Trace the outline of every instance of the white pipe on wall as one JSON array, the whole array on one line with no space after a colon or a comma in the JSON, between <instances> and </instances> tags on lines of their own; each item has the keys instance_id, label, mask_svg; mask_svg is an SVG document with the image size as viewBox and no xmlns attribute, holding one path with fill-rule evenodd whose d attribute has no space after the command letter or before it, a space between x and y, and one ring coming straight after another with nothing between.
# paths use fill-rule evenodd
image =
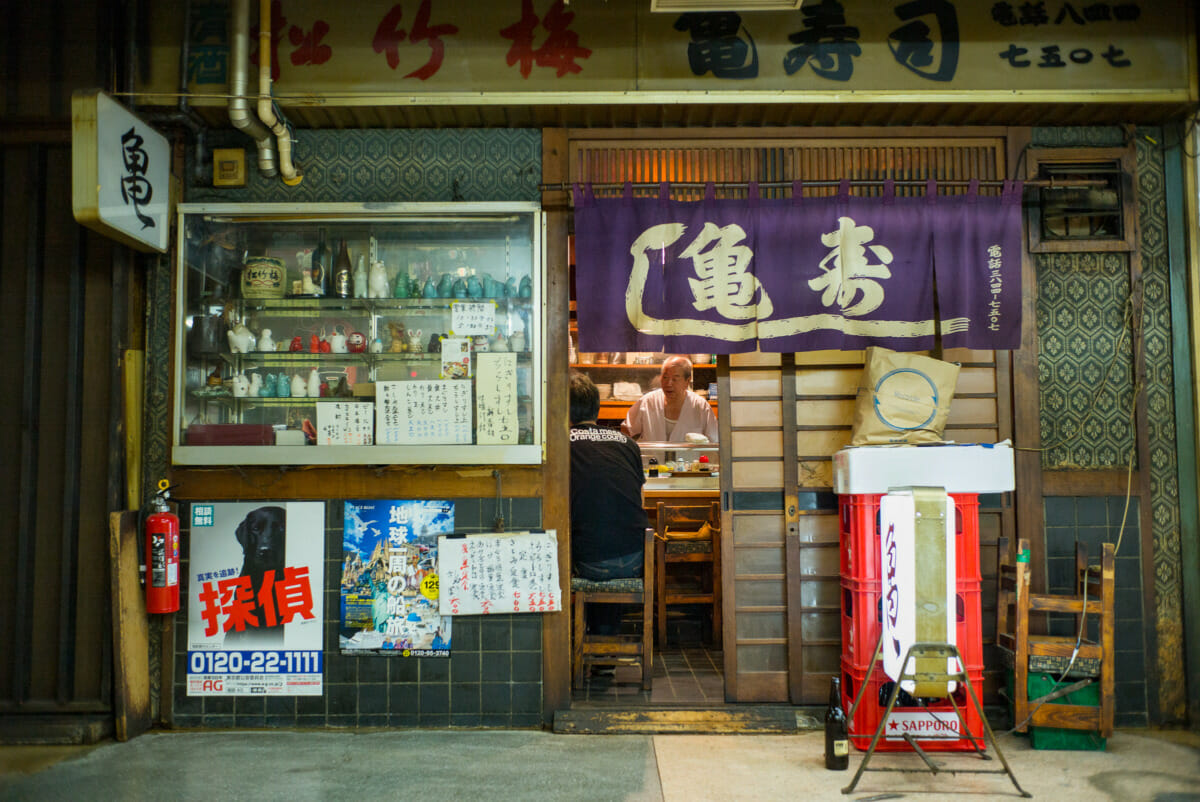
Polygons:
<instances>
[{"instance_id":1,"label":"white pipe on wall","mask_svg":"<svg viewBox=\"0 0 1200 802\"><path fill-rule=\"evenodd\" d=\"M251 112L247 94L249 58L249 0L232 0L231 12L230 43L229 115L232 125L255 140L258 151L258 167L261 174L267 177L278 175L274 142L271 133Z\"/></svg>"},{"instance_id":2,"label":"white pipe on wall","mask_svg":"<svg viewBox=\"0 0 1200 802\"><path fill-rule=\"evenodd\" d=\"M275 114L271 97L271 29L270 0L260 0L259 63L259 82L258 115L264 125L274 133L277 142L279 172L284 183L289 186L297 186L304 177L294 166L291 153L292 147L291 133L288 128Z\"/></svg>"}]
</instances>

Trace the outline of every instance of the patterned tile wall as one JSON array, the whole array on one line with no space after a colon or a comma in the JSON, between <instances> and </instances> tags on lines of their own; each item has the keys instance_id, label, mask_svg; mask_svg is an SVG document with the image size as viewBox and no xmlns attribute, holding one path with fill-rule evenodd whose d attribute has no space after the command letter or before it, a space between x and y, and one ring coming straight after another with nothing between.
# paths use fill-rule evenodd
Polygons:
<instances>
[{"instance_id":1,"label":"patterned tile wall","mask_svg":"<svg viewBox=\"0 0 1200 802\"><path fill-rule=\"evenodd\" d=\"M1127 318L1129 289L1127 257L1101 254L1067 254L1037 258L1040 408L1044 467L1072 469L1122 468L1129 464L1133 433L1129 417L1134 390L1129 331L1134 324L1142 326L1145 343L1151 494L1144 502L1152 506L1155 589L1157 654L1142 656L1142 664L1158 666L1159 691L1155 706L1163 722L1183 719L1186 701L1182 653L1180 531L1171 332L1165 170L1160 144L1164 138L1157 128L1133 132L1136 149L1139 239L1144 307L1138 322ZM1112 128L1035 129L1033 142L1036 146L1107 147L1124 144L1126 131ZM1047 554L1074 540L1070 527L1047 529ZM1141 603L1140 569L1137 589L1128 588L1125 604ZM1106 505L1104 499L1075 499L1073 503ZM1123 546L1117 560L1130 556L1133 543ZM1047 499L1046 516L1059 500Z\"/></svg>"},{"instance_id":2,"label":"patterned tile wall","mask_svg":"<svg viewBox=\"0 0 1200 802\"><path fill-rule=\"evenodd\" d=\"M541 176L541 135L537 129L416 129L388 130L366 129L362 130L303 130L295 134L294 162L304 175L298 187L287 187L279 178L264 178L251 168L246 187L195 187L186 192L188 202L257 202L261 203L358 202L540 201L538 186ZM247 164L254 165L256 155L252 140L235 132L222 134L225 144L213 143L213 147L242 147L247 149Z\"/></svg>"},{"instance_id":3,"label":"patterned tile wall","mask_svg":"<svg viewBox=\"0 0 1200 802\"><path fill-rule=\"evenodd\" d=\"M177 615L174 675L156 663L152 666L153 699L164 681L173 681L174 726L212 728L277 726L318 727L540 727L542 718L541 621L537 615L464 617L455 621L450 659L418 658L343 657L338 651L336 630L341 563L341 500L327 500L325 694L319 697L187 697L185 688L186 616ZM251 173L244 188L187 187L184 201L233 203L539 201L541 155L539 130L339 130L298 132L295 157L306 176L297 188ZM144 476L159 477L169 468L170 412L168 405L173 270L171 260L163 258L150 280ZM456 499L456 527L463 532L489 531L494 512L491 499ZM513 528L541 527L539 499L512 499L504 516ZM235 132L214 133L210 147L246 147L249 140ZM145 498L154 491L147 478ZM254 163L254 149L249 146L248 161Z\"/></svg>"}]
</instances>

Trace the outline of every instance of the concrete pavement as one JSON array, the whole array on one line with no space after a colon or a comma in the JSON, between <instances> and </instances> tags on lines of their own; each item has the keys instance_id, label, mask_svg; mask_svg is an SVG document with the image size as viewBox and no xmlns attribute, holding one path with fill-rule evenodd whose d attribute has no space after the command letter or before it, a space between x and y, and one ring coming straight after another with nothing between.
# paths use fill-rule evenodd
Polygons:
<instances>
[{"instance_id":1,"label":"concrete pavement","mask_svg":"<svg viewBox=\"0 0 1200 802\"><path fill-rule=\"evenodd\" d=\"M1019 799L1006 775L866 772L853 795L840 794L863 758L852 750L849 772L829 772L823 767L823 733L812 730L789 735L563 735L532 731L419 731L322 732L270 731L151 733L126 743L107 743L90 747L0 747L0 799L49 801L91 799L157 802L172 800L405 800L635 800L689 802L744 800L865 800L890 795L926 801ZM1200 799L1200 736L1194 733L1124 730L1113 735L1106 752L1036 751L1021 737L1001 735L1001 746L1020 784L1037 799L1130 802L1179 802ZM946 768L999 768L999 763L954 753L935 757ZM918 768L921 764L912 753L874 756L869 767Z\"/></svg>"}]
</instances>

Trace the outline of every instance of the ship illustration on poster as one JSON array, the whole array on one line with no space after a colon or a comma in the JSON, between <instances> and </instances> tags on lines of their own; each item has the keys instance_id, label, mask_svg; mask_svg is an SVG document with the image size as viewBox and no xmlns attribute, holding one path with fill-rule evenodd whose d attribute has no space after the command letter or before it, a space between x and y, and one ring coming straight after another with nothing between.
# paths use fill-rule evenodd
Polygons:
<instances>
[{"instance_id":1,"label":"ship illustration on poster","mask_svg":"<svg viewBox=\"0 0 1200 802\"><path fill-rule=\"evenodd\" d=\"M352 654L380 654L411 657L449 657L451 640L451 619L439 614L437 558L439 536L454 533L454 505L452 501L435 500L345 501L339 642L340 650Z\"/></svg>"}]
</instances>

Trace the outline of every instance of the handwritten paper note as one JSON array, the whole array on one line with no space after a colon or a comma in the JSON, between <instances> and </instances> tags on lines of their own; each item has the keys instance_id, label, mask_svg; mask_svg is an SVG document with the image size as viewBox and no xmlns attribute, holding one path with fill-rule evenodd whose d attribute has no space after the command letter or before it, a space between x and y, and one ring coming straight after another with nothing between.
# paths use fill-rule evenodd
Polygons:
<instances>
[{"instance_id":1,"label":"handwritten paper note","mask_svg":"<svg viewBox=\"0 0 1200 802\"><path fill-rule=\"evenodd\" d=\"M456 337L480 335L492 335L495 330L495 317L497 305L493 300L485 302L456 302L451 305L451 334Z\"/></svg>"},{"instance_id":2,"label":"handwritten paper note","mask_svg":"<svg viewBox=\"0 0 1200 802\"><path fill-rule=\"evenodd\" d=\"M553 529L543 533L488 534L439 537L439 574L440 580L439 611L442 615L541 612L558 612L563 604L559 583L556 533Z\"/></svg>"},{"instance_id":3,"label":"handwritten paper note","mask_svg":"<svg viewBox=\"0 0 1200 802\"><path fill-rule=\"evenodd\" d=\"M373 429L375 406L370 402L336 401L322 401L317 404L317 445L371 445L373 441Z\"/></svg>"},{"instance_id":4,"label":"handwritten paper note","mask_svg":"<svg viewBox=\"0 0 1200 802\"><path fill-rule=\"evenodd\" d=\"M503 353L481 352L476 354L476 428L478 444L516 444L518 440L517 371L517 353Z\"/></svg>"},{"instance_id":5,"label":"handwritten paper note","mask_svg":"<svg viewBox=\"0 0 1200 802\"><path fill-rule=\"evenodd\" d=\"M376 444L470 444L472 440L472 382L457 380L379 381L376 386Z\"/></svg>"}]
</instances>

